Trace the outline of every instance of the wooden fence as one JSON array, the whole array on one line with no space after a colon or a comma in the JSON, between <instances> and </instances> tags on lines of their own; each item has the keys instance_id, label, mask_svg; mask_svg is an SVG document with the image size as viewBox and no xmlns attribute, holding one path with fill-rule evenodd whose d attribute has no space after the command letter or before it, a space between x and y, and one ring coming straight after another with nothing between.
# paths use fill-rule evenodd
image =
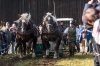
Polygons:
<instances>
[{"instance_id":1,"label":"wooden fence","mask_svg":"<svg viewBox=\"0 0 100 66\"><path fill-rule=\"evenodd\" d=\"M16 15L21 14L25 12L29 12L28 13L30 12L32 16L32 18L37 25L39 25L42 21L44 15L48 12L53 12L57 18L74 18L77 22L77 24L81 22L82 22L81 18L83 10L84 4L90 0L0 0L0 21L14 23L12 22L18 19L18 16Z\"/></svg>"}]
</instances>

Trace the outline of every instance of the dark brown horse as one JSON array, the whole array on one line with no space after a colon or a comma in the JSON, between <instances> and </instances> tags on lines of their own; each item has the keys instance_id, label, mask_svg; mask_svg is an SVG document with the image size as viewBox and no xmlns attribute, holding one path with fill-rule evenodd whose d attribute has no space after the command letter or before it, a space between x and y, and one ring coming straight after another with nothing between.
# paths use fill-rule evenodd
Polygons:
<instances>
[{"instance_id":1,"label":"dark brown horse","mask_svg":"<svg viewBox=\"0 0 100 66\"><path fill-rule=\"evenodd\" d=\"M48 57L49 56L49 52L50 46L49 42L54 42L55 46L54 44L54 58L58 58L59 46L60 46L61 38L61 32L58 25L56 18L50 13L47 13L43 19L43 24L42 28L43 26L42 30L41 37L43 45L44 54L43 57Z\"/></svg>"},{"instance_id":2,"label":"dark brown horse","mask_svg":"<svg viewBox=\"0 0 100 66\"><path fill-rule=\"evenodd\" d=\"M29 45L32 43L34 43L32 46L32 51L33 49L32 56L33 57L35 57L35 49L37 41L37 35L36 31L37 31L36 27L34 26L33 25L30 21L31 15L26 13L22 13L24 14L20 15L20 17L17 21L18 25L16 36L17 42L19 46L20 54L20 58L23 58L23 55L26 55L26 42L27 42L31 43ZM30 47L30 49L31 49L31 48Z\"/></svg>"}]
</instances>

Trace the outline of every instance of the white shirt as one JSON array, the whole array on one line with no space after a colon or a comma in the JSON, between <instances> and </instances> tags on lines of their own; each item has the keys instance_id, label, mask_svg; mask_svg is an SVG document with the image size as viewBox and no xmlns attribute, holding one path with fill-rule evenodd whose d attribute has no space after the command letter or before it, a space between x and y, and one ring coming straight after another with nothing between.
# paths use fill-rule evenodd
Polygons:
<instances>
[{"instance_id":1,"label":"white shirt","mask_svg":"<svg viewBox=\"0 0 100 66\"><path fill-rule=\"evenodd\" d=\"M68 32L69 27L68 27L64 30L64 34L67 34ZM79 28L76 28L76 36L78 36L78 34Z\"/></svg>"},{"instance_id":2,"label":"white shirt","mask_svg":"<svg viewBox=\"0 0 100 66\"><path fill-rule=\"evenodd\" d=\"M100 21L99 23L100 19L97 19L94 23L94 25L92 35L94 39L97 44L100 44L100 32L98 32L98 26L100 26Z\"/></svg>"},{"instance_id":3,"label":"white shirt","mask_svg":"<svg viewBox=\"0 0 100 66\"><path fill-rule=\"evenodd\" d=\"M81 35L84 30L84 26L83 25L80 29L79 27L78 34L79 35L81 36Z\"/></svg>"}]
</instances>

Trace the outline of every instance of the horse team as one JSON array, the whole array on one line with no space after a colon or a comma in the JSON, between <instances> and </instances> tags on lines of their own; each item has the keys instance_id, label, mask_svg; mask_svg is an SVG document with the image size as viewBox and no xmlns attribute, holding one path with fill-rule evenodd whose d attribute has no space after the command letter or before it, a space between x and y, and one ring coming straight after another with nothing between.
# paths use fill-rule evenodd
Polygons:
<instances>
[{"instance_id":1,"label":"horse team","mask_svg":"<svg viewBox=\"0 0 100 66\"><path fill-rule=\"evenodd\" d=\"M41 25L42 27L40 31L38 30L35 24L31 18L30 12L28 15L28 13L24 13L20 15L18 20L17 20L13 22L17 23L17 27L16 36L17 45L19 48L19 54L20 56L18 57L23 58L24 55L26 55L26 52L30 52L30 51L32 47L32 56L33 58L36 57L36 49L35 51L36 47L37 41L39 34L41 37L41 38L43 46L43 57L49 57L50 47L50 42L53 42L54 46L54 57L52 58L58 58L59 56L59 47L61 43L62 37L62 33L61 31L62 29L58 24L56 17L53 16L51 12L50 14L49 12L47 13L46 14L43 19L42 25Z\"/></svg>"}]
</instances>

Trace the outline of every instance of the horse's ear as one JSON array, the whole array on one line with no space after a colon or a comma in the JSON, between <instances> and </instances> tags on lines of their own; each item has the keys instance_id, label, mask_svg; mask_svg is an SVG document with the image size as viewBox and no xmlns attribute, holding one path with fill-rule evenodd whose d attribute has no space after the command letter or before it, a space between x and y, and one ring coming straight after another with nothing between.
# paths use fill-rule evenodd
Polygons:
<instances>
[{"instance_id":1,"label":"horse's ear","mask_svg":"<svg viewBox=\"0 0 100 66\"><path fill-rule=\"evenodd\" d=\"M20 13L19 15L18 13L18 17L21 17Z\"/></svg>"},{"instance_id":2,"label":"horse's ear","mask_svg":"<svg viewBox=\"0 0 100 66\"><path fill-rule=\"evenodd\" d=\"M54 14L54 10L51 14L53 15Z\"/></svg>"},{"instance_id":3,"label":"horse's ear","mask_svg":"<svg viewBox=\"0 0 100 66\"><path fill-rule=\"evenodd\" d=\"M29 19L31 18L30 12L26 17Z\"/></svg>"},{"instance_id":4,"label":"horse's ear","mask_svg":"<svg viewBox=\"0 0 100 66\"><path fill-rule=\"evenodd\" d=\"M26 17L27 19L29 17L29 13Z\"/></svg>"},{"instance_id":5,"label":"horse's ear","mask_svg":"<svg viewBox=\"0 0 100 66\"><path fill-rule=\"evenodd\" d=\"M44 22L41 24L44 25Z\"/></svg>"}]
</instances>

